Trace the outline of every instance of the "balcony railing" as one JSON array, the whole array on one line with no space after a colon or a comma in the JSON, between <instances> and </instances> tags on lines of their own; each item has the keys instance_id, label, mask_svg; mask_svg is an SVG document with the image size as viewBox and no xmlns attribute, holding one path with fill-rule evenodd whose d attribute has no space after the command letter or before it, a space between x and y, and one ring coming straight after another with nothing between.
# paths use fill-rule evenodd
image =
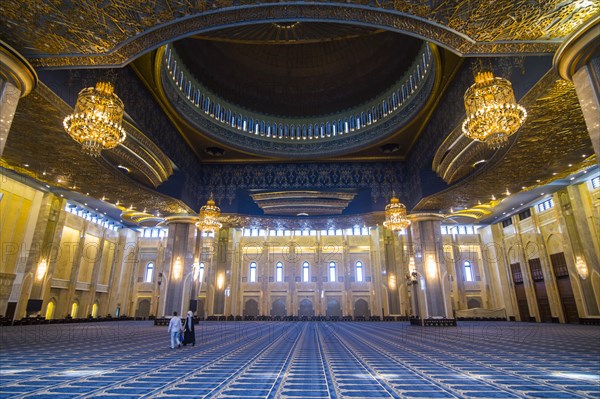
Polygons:
<instances>
[{"instance_id":1,"label":"balcony railing","mask_svg":"<svg viewBox=\"0 0 600 399\"><path fill-rule=\"evenodd\" d=\"M188 70L171 45L166 45L162 62L171 82L182 96L200 113L215 123L229 130L237 131L246 135L268 139L285 141L304 140L334 140L353 133L368 129L389 119L409 104L424 85L432 70L432 54L429 44L425 44L409 70L392 87L370 102L337 113L319 117L291 118L272 116L249 111L221 98L201 84Z\"/></svg>"}]
</instances>

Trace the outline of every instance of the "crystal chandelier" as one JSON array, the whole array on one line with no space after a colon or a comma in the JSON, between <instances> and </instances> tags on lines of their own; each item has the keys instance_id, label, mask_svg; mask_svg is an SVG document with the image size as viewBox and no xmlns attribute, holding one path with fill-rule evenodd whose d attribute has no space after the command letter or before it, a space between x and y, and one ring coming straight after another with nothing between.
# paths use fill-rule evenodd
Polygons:
<instances>
[{"instance_id":1,"label":"crystal chandelier","mask_svg":"<svg viewBox=\"0 0 600 399\"><path fill-rule=\"evenodd\" d=\"M105 82L98 82L95 87L86 88L80 91L73 113L64 119L63 124L66 131L74 140L82 144L82 150L89 155L98 157L102 149L112 149L125 140L126 134L121 125L124 113L124 106L122 101L114 92L112 84Z\"/></svg>"},{"instance_id":2,"label":"crystal chandelier","mask_svg":"<svg viewBox=\"0 0 600 399\"><path fill-rule=\"evenodd\" d=\"M218 219L221 213L220 208L216 206L215 202L211 193L210 199L207 201L206 205L202 206L199 213L199 220L196 224L196 226L200 231L205 232L214 232L222 226Z\"/></svg>"},{"instance_id":3,"label":"crystal chandelier","mask_svg":"<svg viewBox=\"0 0 600 399\"><path fill-rule=\"evenodd\" d=\"M482 71L477 73L474 84L465 92L464 101L467 117L462 126L463 133L470 139L484 142L491 148L496 149L505 145L508 141L508 137L515 133L523 124L527 116L526 109L516 103L511 83L506 79L495 77L491 71Z\"/></svg>"},{"instance_id":4,"label":"crystal chandelier","mask_svg":"<svg viewBox=\"0 0 600 399\"><path fill-rule=\"evenodd\" d=\"M393 193L390 203L386 205L385 210L385 215L386 219L383 223L384 227L391 229L392 231L396 231L406 229L411 223L407 217L407 213L406 208Z\"/></svg>"}]
</instances>

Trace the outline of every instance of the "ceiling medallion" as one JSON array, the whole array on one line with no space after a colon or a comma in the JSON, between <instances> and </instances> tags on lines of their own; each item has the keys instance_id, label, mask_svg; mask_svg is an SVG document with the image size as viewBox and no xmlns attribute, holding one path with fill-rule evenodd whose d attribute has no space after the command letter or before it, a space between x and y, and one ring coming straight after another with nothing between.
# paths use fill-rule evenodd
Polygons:
<instances>
[{"instance_id":1,"label":"ceiling medallion","mask_svg":"<svg viewBox=\"0 0 600 399\"><path fill-rule=\"evenodd\" d=\"M63 122L64 127L68 134L76 141L82 144L83 153L96 157L100 155L101 150L114 148L125 140L126 134L121 125L124 113L124 106L122 101L114 92L112 84L105 82L98 82L95 87L86 88L80 91L75 107L74 112L66 117Z\"/></svg>"},{"instance_id":2,"label":"ceiling medallion","mask_svg":"<svg viewBox=\"0 0 600 399\"><path fill-rule=\"evenodd\" d=\"M509 136L515 133L523 124L527 116L525 108L516 103L515 97L510 81L499 77L495 77L491 71L482 71L477 73L474 84L465 92L464 101L467 117L462 126L462 130L466 137L475 140L485 142L491 149L497 149L507 144Z\"/></svg>"},{"instance_id":3,"label":"ceiling medallion","mask_svg":"<svg viewBox=\"0 0 600 399\"><path fill-rule=\"evenodd\" d=\"M404 204L400 203L394 192L391 199L389 204L386 205L385 210L385 216L386 220L383 222L383 226L392 230L393 231L397 231L405 229L412 223L408 218L406 208Z\"/></svg>"},{"instance_id":4,"label":"ceiling medallion","mask_svg":"<svg viewBox=\"0 0 600 399\"><path fill-rule=\"evenodd\" d=\"M218 220L221 213L220 208L216 206L212 193L209 199L205 205L201 207L199 214L199 219L195 226L201 231L204 232L214 232L223 226Z\"/></svg>"}]
</instances>

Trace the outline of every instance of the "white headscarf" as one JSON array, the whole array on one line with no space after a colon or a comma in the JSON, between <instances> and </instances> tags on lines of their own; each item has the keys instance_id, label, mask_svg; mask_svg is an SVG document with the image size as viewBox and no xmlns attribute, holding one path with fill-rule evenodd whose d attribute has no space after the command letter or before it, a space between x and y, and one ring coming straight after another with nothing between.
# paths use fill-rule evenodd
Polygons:
<instances>
[{"instance_id":1,"label":"white headscarf","mask_svg":"<svg viewBox=\"0 0 600 399\"><path fill-rule=\"evenodd\" d=\"M193 317L193 313L190 309L187 313L188 318L189 317Z\"/></svg>"}]
</instances>

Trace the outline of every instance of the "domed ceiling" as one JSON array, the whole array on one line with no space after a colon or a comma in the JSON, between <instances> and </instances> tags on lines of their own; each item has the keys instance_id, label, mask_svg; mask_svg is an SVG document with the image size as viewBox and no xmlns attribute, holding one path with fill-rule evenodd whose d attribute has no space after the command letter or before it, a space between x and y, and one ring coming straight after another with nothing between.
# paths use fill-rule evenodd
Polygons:
<instances>
[{"instance_id":1,"label":"domed ceiling","mask_svg":"<svg viewBox=\"0 0 600 399\"><path fill-rule=\"evenodd\" d=\"M411 67L422 46L421 40L391 32L339 24L293 23L284 25L272 23L227 29L208 35L190 37L173 43L175 50L191 73L210 90L229 102L258 113L292 117L301 117L331 114L369 101L390 87Z\"/></svg>"},{"instance_id":2,"label":"domed ceiling","mask_svg":"<svg viewBox=\"0 0 600 399\"><path fill-rule=\"evenodd\" d=\"M195 35L173 42L149 56L154 76L145 80L152 80L160 99L171 112L183 135L202 161L233 162L267 159L328 159L342 157L367 160L386 159L402 159L416 140L424 123L423 116L440 89L442 72L439 49L419 39L394 32L354 25L304 22L257 24L233 27ZM144 58L136 62L138 73L144 74Z\"/></svg>"}]
</instances>

